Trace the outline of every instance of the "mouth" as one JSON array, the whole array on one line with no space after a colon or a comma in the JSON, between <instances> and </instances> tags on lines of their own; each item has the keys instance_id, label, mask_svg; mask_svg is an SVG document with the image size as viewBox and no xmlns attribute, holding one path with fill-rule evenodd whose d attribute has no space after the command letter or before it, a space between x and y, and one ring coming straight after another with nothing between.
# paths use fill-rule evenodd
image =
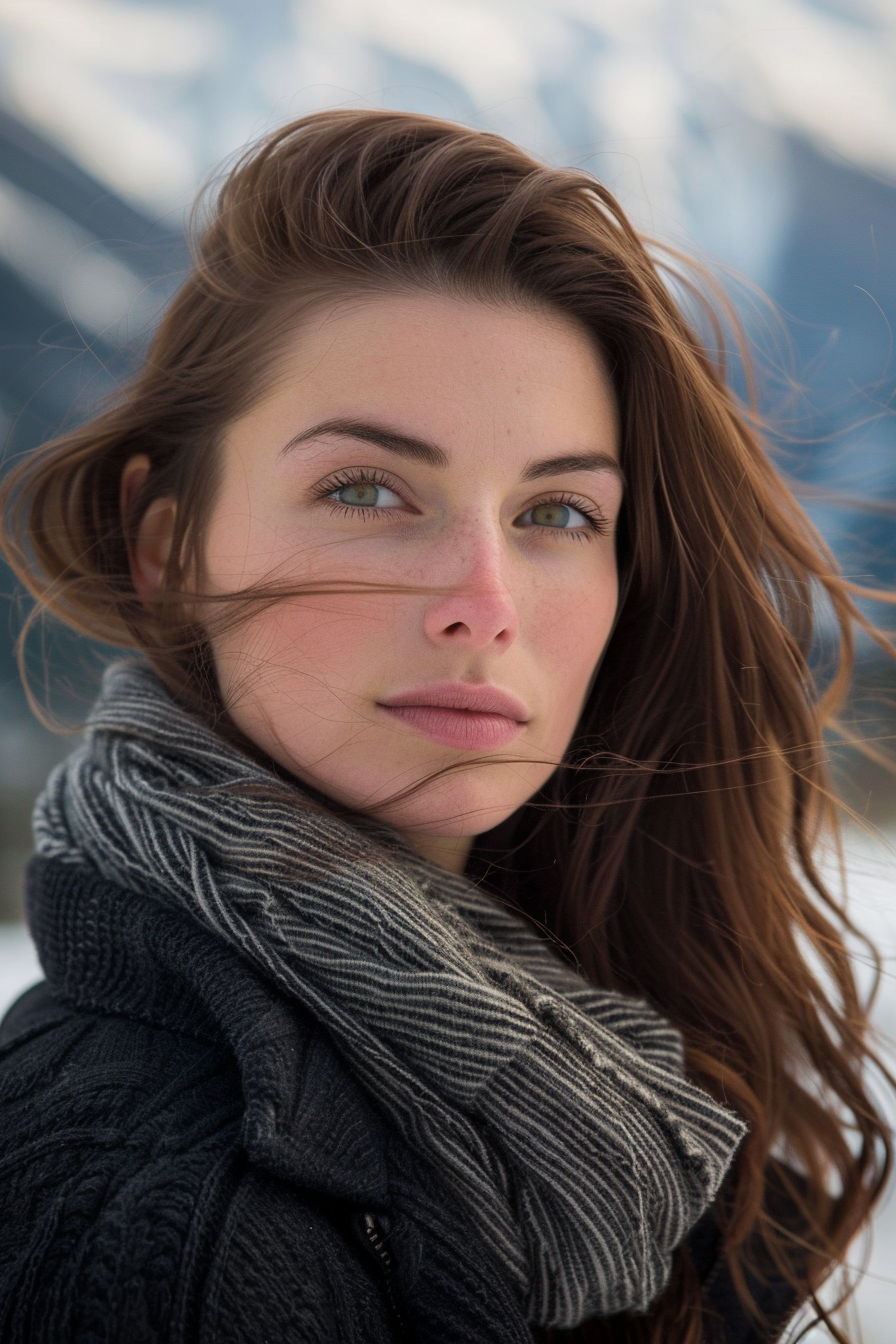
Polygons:
<instances>
[{"instance_id":1,"label":"mouth","mask_svg":"<svg viewBox=\"0 0 896 1344\"><path fill-rule=\"evenodd\" d=\"M507 745L521 733L529 718L529 712L523 702L511 694L493 686L479 686L460 682L429 685L396 695L378 703L378 708L398 722L440 745L465 750L479 750Z\"/></svg>"}]
</instances>

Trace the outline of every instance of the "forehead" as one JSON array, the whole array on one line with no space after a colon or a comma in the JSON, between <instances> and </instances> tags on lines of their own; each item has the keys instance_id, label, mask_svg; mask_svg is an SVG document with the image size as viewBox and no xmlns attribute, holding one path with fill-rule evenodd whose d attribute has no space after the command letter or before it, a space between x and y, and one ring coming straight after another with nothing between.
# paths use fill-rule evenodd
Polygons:
<instances>
[{"instance_id":1,"label":"forehead","mask_svg":"<svg viewBox=\"0 0 896 1344\"><path fill-rule=\"evenodd\" d=\"M416 293L339 299L306 316L284 343L266 391L227 436L238 444L261 435L285 442L315 421L339 417L372 418L439 443L468 462L484 453L525 456L530 451L585 444L615 454L618 433L615 396L596 343L579 323L553 311L488 304L475 300Z\"/></svg>"}]
</instances>

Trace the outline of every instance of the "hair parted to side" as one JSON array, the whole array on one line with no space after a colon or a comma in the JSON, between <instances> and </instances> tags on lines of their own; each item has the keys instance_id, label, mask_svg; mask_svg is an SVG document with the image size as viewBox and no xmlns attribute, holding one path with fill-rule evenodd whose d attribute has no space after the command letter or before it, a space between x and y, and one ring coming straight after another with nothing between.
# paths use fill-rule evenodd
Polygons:
<instances>
[{"instance_id":1,"label":"hair parted to side","mask_svg":"<svg viewBox=\"0 0 896 1344\"><path fill-rule=\"evenodd\" d=\"M568 948L594 982L646 996L683 1031L691 1077L744 1115L751 1128L719 1204L729 1264L745 1304L764 1270L785 1273L803 1297L814 1293L868 1218L892 1163L888 1130L868 1091L866 1072L875 1057L844 937L852 927L821 878L814 855L820 837L836 833L836 805L828 781L821 737L849 688L855 626L871 630L854 603L856 596L771 463L759 433L675 303L667 279L608 191L584 172L547 168L499 137L417 115L335 110L289 124L246 152L227 177L195 250L195 265L158 328L143 369L110 410L24 460L4 482L4 551L40 606L96 639L144 651L175 694L204 714L219 714L206 639L186 617L181 594L202 568L202 524L215 493L218 441L275 372L279 343L308 307L332 295L422 290L559 311L586 327L604 354L618 401L627 492L618 541L626 587L618 621L566 761L539 796L477 844L473 870L498 896L515 902ZM563 1339L695 1344L704 1339L697 1275L681 1249L671 1283L648 1315L589 1322ZM171 494L179 503L164 600L145 607L134 592L127 555L139 520L153 499ZM839 662L821 688L809 667L821 594L839 627ZM134 454L147 454L152 469L127 519L118 509L121 469ZM783 1220L782 1190L800 1212Z\"/></svg>"}]
</instances>

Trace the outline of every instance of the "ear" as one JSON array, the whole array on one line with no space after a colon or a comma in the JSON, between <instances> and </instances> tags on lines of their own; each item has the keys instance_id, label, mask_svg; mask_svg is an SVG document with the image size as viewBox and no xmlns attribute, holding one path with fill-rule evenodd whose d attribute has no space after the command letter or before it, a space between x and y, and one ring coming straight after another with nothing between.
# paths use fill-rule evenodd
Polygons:
<instances>
[{"instance_id":1,"label":"ear","mask_svg":"<svg viewBox=\"0 0 896 1344\"><path fill-rule=\"evenodd\" d=\"M140 520L135 540L130 549L130 567L135 590L144 603L157 597L171 549L176 513L176 500L170 495L153 500ZM122 473L120 492L120 506L123 519L127 517L138 493L144 484L150 472L150 461L146 455L137 455L129 460Z\"/></svg>"}]
</instances>

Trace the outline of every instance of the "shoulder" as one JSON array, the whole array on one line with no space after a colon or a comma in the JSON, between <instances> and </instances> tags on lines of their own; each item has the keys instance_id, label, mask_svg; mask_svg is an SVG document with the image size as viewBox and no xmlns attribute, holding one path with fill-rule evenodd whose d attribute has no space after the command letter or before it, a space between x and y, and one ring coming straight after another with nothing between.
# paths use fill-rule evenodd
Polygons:
<instances>
[{"instance_id":1,"label":"shoulder","mask_svg":"<svg viewBox=\"0 0 896 1344\"><path fill-rule=\"evenodd\" d=\"M1 1337L49 1341L91 1337L91 1322L118 1320L122 1339L124 1319L169 1320L187 1252L210 1201L225 1201L234 1177L241 1107L234 1074L224 1052L213 1045L122 1017L81 1012L63 1006L39 985L15 1005L0 1029L0 1136L4 1169L0 1185L0 1259L3 1263ZM135 1328L133 1338L156 1338Z\"/></svg>"},{"instance_id":2,"label":"shoulder","mask_svg":"<svg viewBox=\"0 0 896 1344\"><path fill-rule=\"evenodd\" d=\"M355 1338L354 1320L377 1318L377 1284L326 1203L250 1165L240 1142L243 1107L239 1074L226 1046L127 1018L68 1009L38 985L14 1006L0 1028L0 1339L24 1338L48 1344L85 1339L167 1341Z\"/></svg>"},{"instance_id":3,"label":"shoulder","mask_svg":"<svg viewBox=\"0 0 896 1344\"><path fill-rule=\"evenodd\" d=\"M123 1168L150 1160L173 1163L235 1143L241 1112L238 1076L225 1047L217 1043L117 1015L79 1011L57 1000L44 983L27 992L12 1008L0 1026L0 1126L7 1168L33 1183L56 1182L63 1152L71 1160L76 1152L103 1154L105 1166Z\"/></svg>"}]
</instances>

